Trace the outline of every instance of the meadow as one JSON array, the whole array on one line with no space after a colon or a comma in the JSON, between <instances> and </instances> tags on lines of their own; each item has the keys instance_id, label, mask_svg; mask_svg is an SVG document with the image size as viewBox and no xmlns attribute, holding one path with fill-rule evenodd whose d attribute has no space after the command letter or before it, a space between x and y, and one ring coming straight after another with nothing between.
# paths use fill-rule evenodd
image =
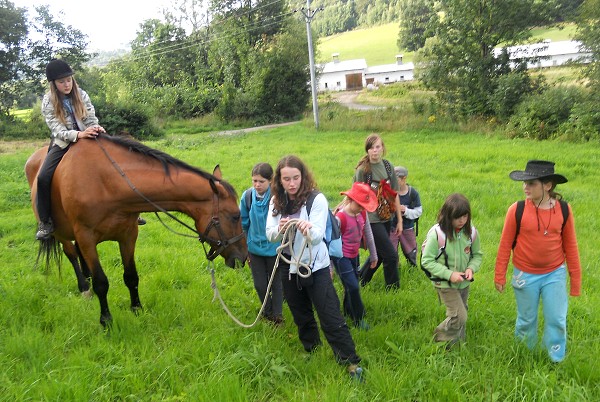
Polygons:
<instances>
[{"instance_id":1,"label":"meadow","mask_svg":"<svg viewBox=\"0 0 600 402\"><path fill-rule=\"evenodd\" d=\"M317 51L317 59L319 63L331 62L333 53L339 53L339 60L348 60L364 58L369 66L392 64L396 62L396 55L403 54L404 62L413 62L414 52L399 50L397 46L399 23L389 23L378 26L358 29L321 38L315 44ZM532 37L539 40L548 39L555 41L570 40L575 32L575 27L572 23L567 25L548 28L537 28L532 30Z\"/></svg>"},{"instance_id":2,"label":"meadow","mask_svg":"<svg viewBox=\"0 0 600 402\"><path fill-rule=\"evenodd\" d=\"M410 183L420 191L424 207L418 240L422 241L446 195L453 192L463 192L471 201L474 222L481 237L485 261L472 286L467 344L449 352L431 341L432 330L444 317L444 310L425 275L402 260L400 290L386 292L381 271L362 292L371 330L350 329L366 372L364 384L351 381L343 368L336 364L327 343L309 356L301 347L289 310L284 304L285 325L279 329L262 322L247 330L236 325L213 298L207 264L198 241L177 236L164 228L153 214L143 214L149 224L140 228L136 259L140 277L140 297L145 310L137 317L129 311L129 294L123 283L117 244L106 243L99 246L101 260L111 284L108 297L115 324L108 334L100 327L98 301L81 298L68 260L46 273L36 265L35 223L23 167L28 156L43 143L0 143L0 361L0 399L18 401L291 401L600 401L599 331L600 275L595 268L600 264L596 187L600 180L600 151L596 145L530 141L477 132L465 133L434 128L382 131L390 162L408 167ZM507 178L510 171L524 168L528 158L555 160L559 172L571 180L558 189L573 206L583 270L582 297L570 298L568 356L562 364L551 364L541 349L531 352L514 341L515 304L511 288L499 295L493 285L493 263L507 207L523 196L520 184ZM239 194L250 185L250 169L261 160L275 165L284 154L295 153L309 165L332 208L342 198L338 193L350 187L355 164L364 153L364 139L370 132L324 128L317 132L310 119L291 126L231 135L206 132L169 133L165 138L146 143L210 172L217 163ZM260 306L248 268L228 269L221 258L216 259L217 284L230 309L245 323L252 323ZM335 277L339 295L342 288Z\"/></svg>"}]
</instances>

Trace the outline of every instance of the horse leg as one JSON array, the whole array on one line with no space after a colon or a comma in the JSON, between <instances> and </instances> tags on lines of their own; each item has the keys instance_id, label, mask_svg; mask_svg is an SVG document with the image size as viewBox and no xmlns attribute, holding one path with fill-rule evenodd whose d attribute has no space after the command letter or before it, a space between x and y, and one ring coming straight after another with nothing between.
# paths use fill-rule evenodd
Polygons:
<instances>
[{"instance_id":1,"label":"horse leg","mask_svg":"<svg viewBox=\"0 0 600 402\"><path fill-rule=\"evenodd\" d=\"M90 285L88 277L84 276L80 262L80 258L79 251L76 245L69 241L65 241L62 243L63 247L63 251L69 260L73 267L77 280L79 290L82 295L87 298L91 298Z\"/></svg>"},{"instance_id":2,"label":"horse leg","mask_svg":"<svg viewBox=\"0 0 600 402\"><path fill-rule=\"evenodd\" d=\"M139 284L139 279L134 258L135 244L137 236L134 236L130 238L119 242L120 251L124 270L123 279L125 284L130 291L131 309L136 315L143 308L139 298L138 286Z\"/></svg>"},{"instance_id":3,"label":"horse leg","mask_svg":"<svg viewBox=\"0 0 600 402\"><path fill-rule=\"evenodd\" d=\"M87 264L83 258L77 242L75 242L74 245L76 249L79 258L82 275L89 280L91 279L91 272Z\"/></svg>"},{"instance_id":4,"label":"horse leg","mask_svg":"<svg viewBox=\"0 0 600 402\"><path fill-rule=\"evenodd\" d=\"M104 328L109 328L112 322L112 316L109 310L107 298L109 287L109 282L103 270L98 257L96 246L96 242L92 239L87 239L83 240L81 235L76 234L78 246L81 253L81 255L91 270L92 285L94 293L97 295L100 305L100 322Z\"/></svg>"}]
</instances>

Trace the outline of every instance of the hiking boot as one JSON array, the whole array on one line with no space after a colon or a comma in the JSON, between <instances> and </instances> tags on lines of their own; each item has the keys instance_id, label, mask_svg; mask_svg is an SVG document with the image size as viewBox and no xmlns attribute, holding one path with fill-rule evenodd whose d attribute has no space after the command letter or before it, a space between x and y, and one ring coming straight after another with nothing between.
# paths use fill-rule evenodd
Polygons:
<instances>
[{"instance_id":1,"label":"hiking boot","mask_svg":"<svg viewBox=\"0 0 600 402\"><path fill-rule=\"evenodd\" d=\"M267 318L274 326L278 327L282 327L284 324L284 318L281 316L272 316Z\"/></svg>"},{"instance_id":2,"label":"hiking boot","mask_svg":"<svg viewBox=\"0 0 600 402\"><path fill-rule=\"evenodd\" d=\"M146 224L147 223L145 219L140 216L138 216L137 221L138 226L141 226Z\"/></svg>"},{"instance_id":3,"label":"hiking boot","mask_svg":"<svg viewBox=\"0 0 600 402\"><path fill-rule=\"evenodd\" d=\"M36 240L48 240L51 236L54 231L54 227L52 221L50 220L47 222L40 222L38 226L38 230L36 234Z\"/></svg>"},{"instance_id":4,"label":"hiking boot","mask_svg":"<svg viewBox=\"0 0 600 402\"><path fill-rule=\"evenodd\" d=\"M363 369L359 366L355 364L350 364L347 368L349 374L352 380L359 382L364 382L363 371Z\"/></svg>"}]
</instances>

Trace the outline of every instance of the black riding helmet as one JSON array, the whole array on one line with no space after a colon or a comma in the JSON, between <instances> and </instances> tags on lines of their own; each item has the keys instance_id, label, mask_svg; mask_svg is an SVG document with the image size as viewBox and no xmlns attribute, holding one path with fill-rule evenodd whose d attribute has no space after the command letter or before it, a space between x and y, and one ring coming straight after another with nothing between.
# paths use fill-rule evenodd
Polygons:
<instances>
[{"instance_id":1,"label":"black riding helmet","mask_svg":"<svg viewBox=\"0 0 600 402\"><path fill-rule=\"evenodd\" d=\"M46 69L46 76L48 81L52 81L69 76L73 75L75 73L72 69L65 61L58 59L53 59L47 64Z\"/></svg>"}]
</instances>

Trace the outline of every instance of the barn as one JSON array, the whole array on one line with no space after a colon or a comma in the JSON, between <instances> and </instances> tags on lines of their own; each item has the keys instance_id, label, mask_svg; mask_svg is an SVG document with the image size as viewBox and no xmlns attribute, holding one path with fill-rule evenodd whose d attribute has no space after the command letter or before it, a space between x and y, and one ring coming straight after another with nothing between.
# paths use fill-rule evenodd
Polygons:
<instances>
[{"instance_id":1,"label":"barn","mask_svg":"<svg viewBox=\"0 0 600 402\"><path fill-rule=\"evenodd\" d=\"M332 61L318 66L318 91L331 91L358 90L364 88L364 75L367 69L366 59L359 59L340 61L338 53L334 53Z\"/></svg>"},{"instance_id":2,"label":"barn","mask_svg":"<svg viewBox=\"0 0 600 402\"><path fill-rule=\"evenodd\" d=\"M365 73L365 81L366 85L375 85L375 86L414 79L414 64L411 62L407 63L403 63L403 55L396 55L396 63L368 67Z\"/></svg>"}]
</instances>

